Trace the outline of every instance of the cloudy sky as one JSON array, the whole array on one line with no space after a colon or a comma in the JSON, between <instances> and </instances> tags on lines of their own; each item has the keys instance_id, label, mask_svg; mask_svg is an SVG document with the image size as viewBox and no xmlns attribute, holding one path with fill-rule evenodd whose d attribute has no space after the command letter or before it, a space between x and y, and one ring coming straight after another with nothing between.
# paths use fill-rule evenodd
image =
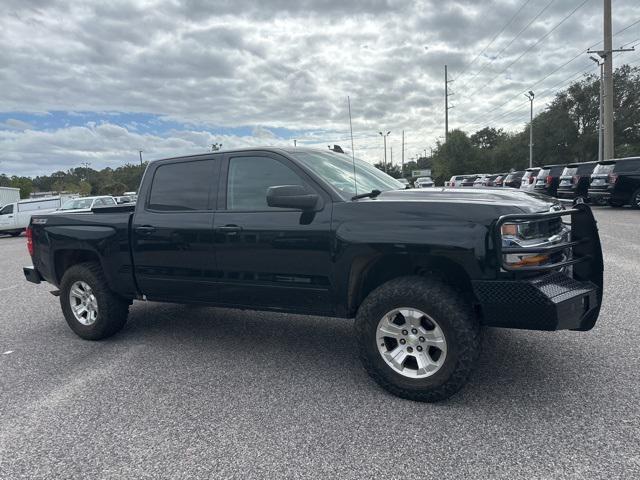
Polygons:
<instances>
[{"instance_id":1,"label":"cloudy sky","mask_svg":"<svg viewBox=\"0 0 640 480\"><path fill-rule=\"evenodd\" d=\"M449 66L451 92L450 126L472 132L488 124L507 129L521 128L528 118L528 102L522 93L532 88L536 93L535 109L540 111L559 89L596 67L584 52L589 46L602 47L602 0L405 1L401 0L120 0L81 1L65 0L3 0L0 16L0 173L36 175L90 163L95 169L137 161L140 148L146 160L204 151L215 141L228 148L256 145L297 145L322 146L335 143L349 146L347 95L351 97L356 154L372 162L382 158L381 130L389 130L394 162L400 161L402 129L406 131L406 159L435 144L444 132L444 64ZM613 0L614 46L640 44L640 1ZM640 51L617 55L613 65L640 63Z\"/></svg>"}]
</instances>

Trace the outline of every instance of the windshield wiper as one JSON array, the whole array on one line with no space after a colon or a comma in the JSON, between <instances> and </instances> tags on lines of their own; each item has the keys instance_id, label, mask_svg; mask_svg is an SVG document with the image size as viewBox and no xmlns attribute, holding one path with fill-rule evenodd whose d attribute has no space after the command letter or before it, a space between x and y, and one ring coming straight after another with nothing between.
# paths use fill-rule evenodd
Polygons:
<instances>
[{"instance_id":1,"label":"windshield wiper","mask_svg":"<svg viewBox=\"0 0 640 480\"><path fill-rule=\"evenodd\" d=\"M355 200L357 199L371 197L369 198L374 198L381 194L380 190L375 189L371 191L370 192L356 195L351 198L351 200Z\"/></svg>"}]
</instances>

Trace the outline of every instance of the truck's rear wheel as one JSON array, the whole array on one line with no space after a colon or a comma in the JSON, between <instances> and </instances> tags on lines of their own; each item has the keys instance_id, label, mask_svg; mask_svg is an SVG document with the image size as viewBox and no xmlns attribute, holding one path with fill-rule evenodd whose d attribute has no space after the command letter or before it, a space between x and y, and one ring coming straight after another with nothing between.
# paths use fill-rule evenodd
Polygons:
<instances>
[{"instance_id":1,"label":"truck's rear wheel","mask_svg":"<svg viewBox=\"0 0 640 480\"><path fill-rule=\"evenodd\" d=\"M454 290L439 282L421 277L416 276L394 279L384 284L369 294L360 307L356 319L356 329L360 347L360 357L367 372L378 384L395 395L412 400L431 402L446 399L462 388L475 365L480 349L480 326L470 306Z\"/></svg>"},{"instance_id":2,"label":"truck's rear wheel","mask_svg":"<svg viewBox=\"0 0 640 480\"><path fill-rule=\"evenodd\" d=\"M100 266L92 262L87 262L70 267L65 273L61 283L60 302L66 320L72 330L80 337L90 340L98 340L109 337L122 329L127 321L129 302L113 293L109 288Z\"/></svg>"},{"instance_id":3,"label":"truck's rear wheel","mask_svg":"<svg viewBox=\"0 0 640 480\"><path fill-rule=\"evenodd\" d=\"M636 209L640 209L640 188L633 193L633 194L631 198L631 204L632 208Z\"/></svg>"}]
</instances>

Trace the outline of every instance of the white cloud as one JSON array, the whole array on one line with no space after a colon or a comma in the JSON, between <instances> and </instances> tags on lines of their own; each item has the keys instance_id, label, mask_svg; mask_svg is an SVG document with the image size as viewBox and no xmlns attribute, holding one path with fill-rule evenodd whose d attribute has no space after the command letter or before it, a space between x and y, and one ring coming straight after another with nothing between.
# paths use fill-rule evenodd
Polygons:
<instances>
[{"instance_id":1,"label":"white cloud","mask_svg":"<svg viewBox=\"0 0 640 480\"><path fill-rule=\"evenodd\" d=\"M400 130L407 130L408 157L434 143L443 133L443 65L447 63L454 82L450 127L480 128L486 122L512 129L527 121L527 102L519 93L601 38L601 2L590 1L553 34L502 75L498 73L582 2L578 0L555 2L499 56L495 57L549 1L533 0L470 68L469 63L518 10L524 0L469 1L329 0L214 1L210 0L114 0L106 2L47 0L5 0L0 25L0 112L44 112L56 110L86 112L146 112L191 125L254 126L254 136L225 139L205 132L183 131L160 136L142 134L139 124L58 128L36 133L7 119L0 127L0 149L4 152L0 169L15 168L15 172L38 172L48 164L69 168L80 161L119 162L136 155L140 147L162 154L188 153L206 147L207 141L222 141L225 147L248 142L285 142L272 134L277 127L315 131L310 140L322 145L347 137L346 95L351 95L357 152L373 161L381 156L378 129L392 129L391 144L399 151ZM587 54L581 56L536 86L536 109L541 109L556 91L548 88L582 69L592 68ZM620 0L614 3L614 32L640 18L638 0ZM617 45L640 37L639 25L614 38ZM615 60L637 62L637 53Z\"/></svg>"}]
</instances>

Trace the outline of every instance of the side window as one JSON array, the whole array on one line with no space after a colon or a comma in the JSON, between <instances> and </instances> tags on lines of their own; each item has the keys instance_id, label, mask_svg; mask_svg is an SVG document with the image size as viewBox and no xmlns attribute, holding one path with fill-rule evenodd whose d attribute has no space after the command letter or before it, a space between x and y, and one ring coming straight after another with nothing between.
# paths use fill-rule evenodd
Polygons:
<instances>
[{"instance_id":1,"label":"side window","mask_svg":"<svg viewBox=\"0 0 640 480\"><path fill-rule=\"evenodd\" d=\"M217 172L218 160L214 159L165 164L158 167L154 174L147 208L151 210L166 211L184 211L211 210L210 200L213 196L214 189L217 184Z\"/></svg>"},{"instance_id":2,"label":"side window","mask_svg":"<svg viewBox=\"0 0 640 480\"><path fill-rule=\"evenodd\" d=\"M0 215L5 215L14 213L13 212L13 204L8 204L10 205L7 205L3 208L0 211Z\"/></svg>"},{"instance_id":3,"label":"side window","mask_svg":"<svg viewBox=\"0 0 640 480\"><path fill-rule=\"evenodd\" d=\"M282 163L270 157L232 157L229 162L229 169L227 187L227 210L263 210L272 209L267 204L266 198L267 190L270 186L291 185L306 185L304 181L293 171Z\"/></svg>"}]
</instances>

